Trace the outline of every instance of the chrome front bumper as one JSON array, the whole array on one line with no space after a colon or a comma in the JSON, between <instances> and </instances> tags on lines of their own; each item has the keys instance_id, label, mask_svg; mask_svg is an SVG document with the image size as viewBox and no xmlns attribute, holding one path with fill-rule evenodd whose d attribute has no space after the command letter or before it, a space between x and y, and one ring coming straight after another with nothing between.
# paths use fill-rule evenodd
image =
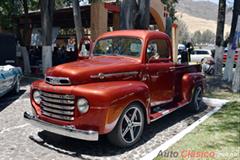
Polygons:
<instances>
[{"instance_id":1,"label":"chrome front bumper","mask_svg":"<svg viewBox=\"0 0 240 160\"><path fill-rule=\"evenodd\" d=\"M78 139L90 141L97 141L99 137L99 135L97 131L87 130L81 130L77 129L73 126L61 126L49 123L41 120L37 118L37 117L26 112L24 114L24 119L33 125L43 129L44 130L61 135Z\"/></svg>"}]
</instances>

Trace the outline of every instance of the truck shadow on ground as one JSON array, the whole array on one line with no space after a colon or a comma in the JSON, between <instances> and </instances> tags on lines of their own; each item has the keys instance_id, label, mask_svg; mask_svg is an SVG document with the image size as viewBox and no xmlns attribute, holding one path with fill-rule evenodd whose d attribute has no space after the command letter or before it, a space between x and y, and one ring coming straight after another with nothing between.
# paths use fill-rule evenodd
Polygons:
<instances>
[{"instance_id":1,"label":"truck shadow on ground","mask_svg":"<svg viewBox=\"0 0 240 160\"><path fill-rule=\"evenodd\" d=\"M128 148L119 148L112 145L108 142L106 136L100 137L99 141L95 142L84 141L66 137L51 133L52 132L42 131L37 134L42 141L37 140L31 136L29 138L40 145L60 153L74 157L84 158L83 155L100 157L120 155L126 152L131 151L139 147L143 147L147 142L154 138L156 134L165 130L172 126L181 121L186 121L187 125L190 125L197 120L206 114L210 110L209 107L204 104L203 105L201 112L197 114L194 114L188 111L186 107L180 109L152 123L151 125L145 126L143 134L139 143L138 143L132 147ZM178 133L174 132L167 135L169 138ZM138 152L133 151L136 155ZM157 144L160 145L161 143Z\"/></svg>"},{"instance_id":2,"label":"truck shadow on ground","mask_svg":"<svg viewBox=\"0 0 240 160\"><path fill-rule=\"evenodd\" d=\"M20 97L26 92L26 90L22 90L22 88L18 94L14 94L10 92L5 95L1 97L0 98L0 112L4 110L5 108L11 104Z\"/></svg>"}]
</instances>

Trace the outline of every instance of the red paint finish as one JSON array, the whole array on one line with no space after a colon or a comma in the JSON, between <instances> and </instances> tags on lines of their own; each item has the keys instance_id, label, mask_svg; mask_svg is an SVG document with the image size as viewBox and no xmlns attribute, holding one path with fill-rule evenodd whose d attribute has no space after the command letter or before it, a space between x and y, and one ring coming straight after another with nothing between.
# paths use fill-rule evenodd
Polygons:
<instances>
[{"instance_id":1,"label":"red paint finish","mask_svg":"<svg viewBox=\"0 0 240 160\"><path fill-rule=\"evenodd\" d=\"M234 55L234 64L237 64L238 56L238 52L236 50L236 53ZM224 54L223 57L223 63L225 64L227 60L227 54Z\"/></svg>"},{"instance_id":2,"label":"red paint finish","mask_svg":"<svg viewBox=\"0 0 240 160\"><path fill-rule=\"evenodd\" d=\"M105 3L104 5L107 10L115 13L120 13L120 7L116 5L109 3Z\"/></svg>"},{"instance_id":3,"label":"red paint finish","mask_svg":"<svg viewBox=\"0 0 240 160\"><path fill-rule=\"evenodd\" d=\"M54 67L47 70L46 76L59 77L66 77L70 79L71 85L62 86L48 84L43 80L34 82L31 87L31 91L38 90L58 94L67 94L75 96L74 121L66 121L48 117L42 114L41 107L34 102L31 95L31 103L39 118L48 122L60 125L74 125L76 128L84 130L93 130L97 131L101 134L106 134L112 131L124 109L130 104L137 101L145 110L145 117L148 123L169 113L186 104L191 101L192 91L197 85L204 86L204 77L201 73L201 69L200 65L194 65L192 66L180 64L176 64L172 62L171 44L168 36L162 32L137 30L131 30L129 31L118 31L106 33L99 37L96 41L110 37L118 36L125 37L134 37L142 40L142 46L140 56L135 58L124 56L91 56L87 59L79 60L75 62L65 64ZM157 62L151 63L146 60L146 55L148 42L153 39L163 39L167 41L169 52L169 58L161 58ZM87 113L82 114L78 111L76 101L82 97L86 98L89 102L90 108ZM170 102L171 103L167 111L160 113L151 114L151 105L161 104Z\"/></svg>"}]
</instances>

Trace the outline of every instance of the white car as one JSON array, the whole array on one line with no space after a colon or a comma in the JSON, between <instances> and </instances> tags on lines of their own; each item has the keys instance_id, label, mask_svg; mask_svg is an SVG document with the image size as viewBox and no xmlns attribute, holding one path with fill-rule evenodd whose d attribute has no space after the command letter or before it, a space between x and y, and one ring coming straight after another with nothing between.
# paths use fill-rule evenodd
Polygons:
<instances>
[{"instance_id":1,"label":"white car","mask_svg":"<svg viewBox=\"0 0 240 160\"><path fill-rule=\"evenodd\" d=\"M12 91L17 94L19 93L20 89L20 79L22 76L22 71L20 67L14 67L10 65L6 65L4 66L0 66L0 97L7 93L8 92Z\"/></svg>"},{"instance_id":2,"label":"white car","mask_svg":"<svg viewBox=\"0 0 240 160\"><path fill-rule=\"evenodd\" d=\"M202 63L208 60L209 59L213 60L212 54L211 50L205 49L195 49L191 54L191 62ZM178 62L181 62L181 55L178 55Z\"/></svg>"}]
</instances>

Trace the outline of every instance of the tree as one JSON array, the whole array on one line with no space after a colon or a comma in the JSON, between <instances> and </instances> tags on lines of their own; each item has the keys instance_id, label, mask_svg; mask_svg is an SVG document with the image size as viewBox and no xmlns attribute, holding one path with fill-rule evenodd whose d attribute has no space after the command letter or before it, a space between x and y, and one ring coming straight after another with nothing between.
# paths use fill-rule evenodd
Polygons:
<instances>
[{"instance_id":1,"label":"tree","mask_svg":"<svg viewBox=\"0 0 240 160\"><path fill-rule=\"evenodd\" d=\"M41 5L41 16L42 34L42 56L43 72L45 72L47 68L52 66L52 30L53 14L54 10L55 0L42 0L40 1Z\"/></svg>"},{"instance_id":2,"label":"tree","mask_svg":"<svg viewBox=\"0 0 240 160\"><path fill-rule=\"evenodd\" d=\"M29 57L29 55L26 47L28 42L27 39L29 38L26 36L29 30L29 26L28 22L29 18L28 7L28 1L26 0L22 0L24 13L24 25L23 36L19 35L20 45L21 45L20 48L21 53L23 58L24 64L24 73L26 74L30 74L31 72Z\"/></svg>"},{"instance_id":3,"label":"tree","mask_svg":"<svg viewBox=\"0 0 240 160\"><path fill-rule=\"evenodd\" d=\"M0 25L2 29L6 31L10 31L14 30L15 24L12 18L12 16L16 16L22 13L21 11L22 7L21 1L17 0L3 0L5 1L0 1L0 10L1 14L0 15Z\"/></svg>"},{"instance_id":4,"label":"tree","mask_svg":"<svg viewBox=\"0 0 240 160\"><path fill-rule=\"evenodd\" d=\"M136 0L123 0L121 3L120 20L120 29L133 29L135 28L135 24L137 12L137 4Z\"/></svg>"},{"instance_id":5,"label":"tree","mask_svg":"<svg viewBox=\"0 0 240 160\"><path fill-rule=\"evenodd\" d=\"M150 21L150 0L139 0L137 17L136 18L135 28L138 29L148 29Z\"/></svg>"},{"instance_id":6,"label":"tree","mask_svg":"<svg viewBox=\"0 0 240 160\"><path fill-rule=\"evenodd\" d=\"M80 41L83 35L82 32L82 26L81 13L79 4L79 0L73 0L73 13L75 28L77 40L77 46L79 49L80 45Z\"/></svg>"},{"instance_id":7,"label":"tree","mask_svg":"<svg viewBox=\"0 0 240 160\"><path fill-rule=\"evenodd\" d=\"M226 4L226 0L219 0L218 13L218 17L217 28L215 45L215 75L217 76L221 76L222 74L222 63L224 48L224 30L225 18Z\"/></svg>"},{"instance_id":8,"label":"tree","mask_svg":"<svg viewBox=\"0 0 240 160\"><path fill-rule=\"evenodd\" d=\"M179 43L187 43L189 41L190 37L188 29L188 26L183 21L179 20L178 19L178 24L179 30L178 28L179 32Z\"/></svg>"},{"instance_id":9,"label":"tree","mask_svg":"<svg viewBox=\"0 0 240 160\"><path fill-rule=\"evenodd\" d=\"M211 31L207 29L207 30L204 31L201 36L202 43L206 43L211 44L215 42L215 39L216 35Z\"/></svg>"},{"instance_id":10,"label":"tree","mask_svg":"<svg viewBox=\"0 0 240 160\"><path fill-rule=\"evenodd\" d=\"M234 45L233 47L234 41L234 37L236 32L236 28L238 19L238 15L240 12L240 0L235 0L234 3L233 9L233 13L231 27L229 38L227 40L228 44L228 48L227 59L224 72L223 79L224 80L230 82L232 81L233 75L233 66L235 50Z\"/></svg>"},{"instance_id":11,"label":"tree","mask_svg":"<svg viewBox=\"0 0 240 160\"><path fill-rule=\"evenodd\" d=\"M174 4L178 3L178 0L161 0L163 4L165 4L167 7L168 12L169 10L169 15L172 19L173 21L177 20L176 15L175 17L176 9L176 5Z\"/></svg>"},{"instance_id":12,"label":"tree","mask_svg":"<svg viewBox=\"0 0 240 160\"><path fill-rule=\"evenodd\" d=\"M233 78L232 87L232 91L235 92L240 92L240 52L238 52L238 59L236 68L235 73ZM237 44L238 42L238 46L240 49L240 13L238 16L237 28L236 30L238 31L236 31L238 34L238 40Z\"/></svg>"},{"instance_id":13,"label":"tree","mask_svg":"<svg viewBox=\"0 0 240 160\"><path fill-rule=\"evenodd\" d=\"M200 44L202 41L202 35L201 31L197 30L199 31L195 31L192 37L194 43L196 44Z\"/></svg>"},{"instance_id":14,"label":"tree","mask_svg":"<svg viewBox=\"0 0 240 160\"><path fill-rule=\"evenodd\" d=\"M124 0L121 2L120 21L120 29L147 29L149 25L150 21L150 0L138 0L140 1L132 0Z\"/></svg>"}]
</instances>

